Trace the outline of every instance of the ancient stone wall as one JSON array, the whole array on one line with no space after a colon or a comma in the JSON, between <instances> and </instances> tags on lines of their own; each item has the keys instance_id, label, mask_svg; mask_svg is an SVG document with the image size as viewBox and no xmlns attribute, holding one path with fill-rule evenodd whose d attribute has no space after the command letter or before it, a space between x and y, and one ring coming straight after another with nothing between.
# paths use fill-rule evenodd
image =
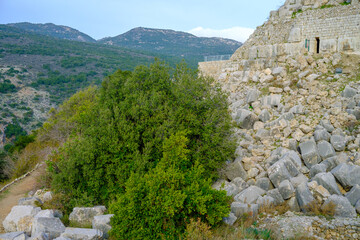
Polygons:
<instances>
[{"instance_id":1,"label":"ancient stone wall","mask_svg":"<svg viewBox=\"0 0 360 240\"><path fill-rule=\"evenodd\" d=\"M206 73L206 76L209 76L214 78L217 79L222 71L222 70L226 65L229 61L211 61L209 62L200 62L198 68L201 73Z\"/></svg>"}]
</instances>

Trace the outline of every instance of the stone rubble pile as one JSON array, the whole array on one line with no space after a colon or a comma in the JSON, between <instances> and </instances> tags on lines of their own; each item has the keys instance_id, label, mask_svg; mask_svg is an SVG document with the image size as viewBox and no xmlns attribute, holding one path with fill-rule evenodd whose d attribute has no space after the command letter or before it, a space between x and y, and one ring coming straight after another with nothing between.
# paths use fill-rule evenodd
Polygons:
<instances>
[{"instance_id":1,"label":"stone rubble pile","mask_svg":"<svg viewBox=\"0 0 360 240\"><path fill-rule=\"evenodd\" d=\"M223 220L231 225L245 213L256 214L264 203L278 205L286 203L293 212L306 212L310 203L316 202L324 207L331 202L335 204L335 217L356 218L360 210L360 130L358 129L360 117L360 82L353 81L359 77L350 71L343 73L342 69L337 69L342 63L343 54L328 55L287 57L277 67L270 69L264 65L256 66L252 65L240 72L230 68L224 69L219 81L225 91L229 92L230 109L234 120L237 124L235 135L238 140L235 161L229 162L224 172L223 179L218 180L213 187L217 189L224 189L234 200L231 206L231 215Z\"/></svg>"},{"instance_id":2,"label":"stone rubble pile","mask_svg":"<svg viewBox=\"0 0 360 240\"><path fill-rule=\"evenodd\" d=\"M51 200L52 193L40 190L38 190L34 196L26 198L20 199L18 205L13 207L11 211L3 222L3 227L7 233L0 235L0 240L50 240L54 239L59 240L93 240L106 239L109 237L108 233L111 229L110 220L113 215L109 214L105 215L106 209L104 206L99 206L84 208L75 207L69 217L70 225L83 227L84 228L65 227L60 218L62 217L62 213L56 210L42 210L40 206L45 202Z\"/></svg>"}]
</instances>

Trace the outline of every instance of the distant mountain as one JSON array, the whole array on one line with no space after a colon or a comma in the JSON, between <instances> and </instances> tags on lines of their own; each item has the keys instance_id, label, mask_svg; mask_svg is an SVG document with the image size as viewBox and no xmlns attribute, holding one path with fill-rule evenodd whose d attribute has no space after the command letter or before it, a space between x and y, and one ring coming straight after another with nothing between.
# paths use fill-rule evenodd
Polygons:
<instances>
[{"instance_id":1,"label":"distant mountain","mask_svg":"<svg viewBox=\"0 0 360 240\"><path fill-rule=\"evenodd\" d=\"M70 27L60 25L56 25L51 23L41 24L36 24L25 22L21 22L23 23L17 23L7 24L7 25L25 30L39 34L54 37L56 38L70 40L84 42L96 42L96 40L85 34L77 30Z\"/></svg>"},{"instance_id":2,"label":"distant mountain","mask_svg":"<svg viewBox=\"0 0 360 240\"><path fill-rule=\"evenodd\" d=\"M181 57L191 61L203 61L204 56L214 55L233 54L243 43L234 40L219 38L213 38L197 37L191 34L184 32L171 30L157 29L139 27L131 30L123 34L113 37L108 37L97 41L109 45L114 45L133 49L137 49L169 55Z\"/></svg>"}]
</instances>

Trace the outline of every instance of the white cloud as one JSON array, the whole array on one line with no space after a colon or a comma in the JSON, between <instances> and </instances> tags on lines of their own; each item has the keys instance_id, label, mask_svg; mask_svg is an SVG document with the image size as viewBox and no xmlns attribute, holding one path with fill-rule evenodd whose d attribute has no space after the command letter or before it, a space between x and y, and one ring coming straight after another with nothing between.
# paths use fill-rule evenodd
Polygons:
<instances>
[{"instance_id":1,"label":"white cloud","mask_svg":"<svg viewBox=\"0 0 360 240\"><path fill-rule=\"evenodd\" d=\"M233 39L244 43L254 31L254 29L241 27L233 27L231 28L218 30L209 28L198 27L188 31L188 32L197 36L202 37L219 37Z\"/></svg>"}]
</instances>

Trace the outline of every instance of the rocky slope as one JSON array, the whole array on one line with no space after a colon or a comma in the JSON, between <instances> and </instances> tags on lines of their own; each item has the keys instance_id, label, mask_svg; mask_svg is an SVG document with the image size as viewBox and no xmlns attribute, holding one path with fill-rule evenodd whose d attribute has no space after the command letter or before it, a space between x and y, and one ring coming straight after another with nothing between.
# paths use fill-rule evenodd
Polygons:
<instances>
[{"instance_id":1,"label":"rocky slope","mask_svg":"<svg viewBox=\"0 0 360 240\"><path fill-rule=\"evenodd\" d=\"M14 23L8 24L6 25L21 29L38 34L44 35L61 39L71 40L75 41L86 42L91 42L95 44L96 40L86 34L83 33L77 30L67 26L58 25L52 24L54 23L38 24L31 23L25 22L21 22L23 23Z\"/></svg>"},{"instance_id":2,"label":"rocky slope","mask_svg":"<svg viewBox=\"0 0 360 240\"><path fill-rule=\"evenodd\" d=\"M213 38L197 37L191 34L179 31L160 29L156 29L139 27L131 30L123 34L114 37L110 37L99 40L100 43L119 46L128 48L160 53L168 55L177 56L187 59L191 57L195 57L197 61L203 61L204 56L228 54L232 54L243 44L234 40L219 38Z\"/></svg>"}]
</instances>

